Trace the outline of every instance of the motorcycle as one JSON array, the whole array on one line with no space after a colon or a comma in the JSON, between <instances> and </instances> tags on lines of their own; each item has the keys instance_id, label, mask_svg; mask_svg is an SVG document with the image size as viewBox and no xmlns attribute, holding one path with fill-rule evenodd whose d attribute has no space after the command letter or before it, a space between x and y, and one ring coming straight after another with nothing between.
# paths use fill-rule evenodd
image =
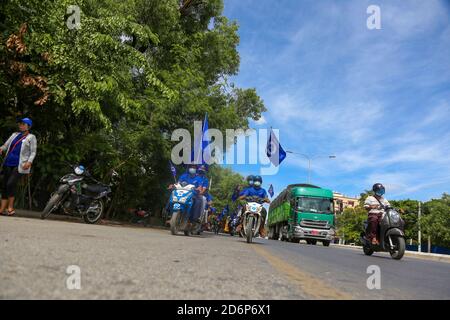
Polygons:
<instances>
[{"instance_id":1,"label":"motorcycle","mask_svg":"<svg viewBox=\"0 0 450 320\"><path fill-rule=\"evenodd\" d=\"M209 212L207 208L205 208L202 212L199 218L200 223L197 223L194 229L193 233L197 235L200 235L205 228L203 228L207 225L208 221L208 214ZM204 199L205 201L206 204L206 199Z\"/></svg>"},{"instance_id":2,"label":"motorcycle","mask_svg":"<svg viewBox=\"0 0 450 320\"><path fill-rule=\"evenodd\" d=\"M150 224L150 219L151 215L150 213L146 211L141 209L136 209L138 210L134 210L132 214L133 215L131 219L130 220L131 223L138 224L143 224L144 228L145 227Z\"/></svg>"},{"instance_id":3,"label":"motorcycle","mask_svg":"<svg viewBox=\"0 0 450 320\"><path fill-rule=\"evenodd\" d=\"M379 240L379 245L373 245L366 237L369 225L368 221L364 221L364 230L361 234L361 238L360 239L363 245L363 253L369 256L376 252L389 252L392 258L399 261L403 256L405 252L405 244L404 223L398 211L391 207L381 205L383 212L377 230L377 237Z\"/></svg>"},{"instance_id":4,"label":"motorcycle","mask_svg":"<svg viewBox=\"0 0 450 320\"><path fill-rule=\"evenodd\" d=\"M236 232L236 229L239 224L239 217L236 213L231 219L230 217L229 226L229 234L232 236L234 236Z\"/></svg>"},{"instance_id":5,"label":"motorcycle","mask_svg":"<svg viewBox=\"0 0 450 320\"><path fill-rule=\"evenodd\" d=\"M222 221L218 219L220 218L215 216L213 219L212 224L212 230L214 233L215 234L219 234L220 230L222 228L221 224L222 226Z\"/></svg>"},{"instance_id":6,"label":"motorcycle","mask_svg":"<svg viewBox=\"0 0 450 320\"><path fill-rule=\"evenodd\" d=\"M186 236L190 235L190 231L187 227L190 214L193 203L193 198L194 194L195 186L191 184L188 184L185 182L174 184L174 189L171 194L169 204L169 210L171 211L170 226L170 230L172 235L176 235L179 231L183 231Z\"/></svg>"},{"instance_id":7,"label":"motorcycle","mask_svg":"<svg viewBox=\"0 0 450 320\"><path fill-rule=\"evenodd\" d=\"M93 224L99 221L105 209L105 205L111 201L110 197L112 192L111 188L115 183L114 179L119 175L112 169L109 184L105 184L94 179L86 169L82 166L78 166L68 165L72 168L73 172L63 176L60 180L60 184L55 192L51 196L44 209L41 214L41 219L46 219L52 213L62 211L63 214L75 216L81 216L86 223Z\"/></svg>"},{"instance_id":8,"label":"motorcycle","mask_svg":"<svg viewBox=\"0 0 450 320\"><path fill-rule=\"evenodd\" d=\"M263 199L256 197L247 197L244 212L242 216L242 224L241 233L242 237L246 238L247 243L252 243L254 237L256 237L259 231L260 226L262 218L261 213L263 209Z\"/></svg>"}]
</instances>

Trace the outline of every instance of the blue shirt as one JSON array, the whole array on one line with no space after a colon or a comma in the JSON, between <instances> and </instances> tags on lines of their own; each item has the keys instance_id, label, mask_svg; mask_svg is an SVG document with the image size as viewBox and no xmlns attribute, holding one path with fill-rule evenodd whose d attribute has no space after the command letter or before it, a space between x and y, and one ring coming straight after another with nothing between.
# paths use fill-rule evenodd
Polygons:
<instances>
[{"instance_id":1,"label":"blue shirt","mask_svg":"<svg viewBox=\"0 0 450 320\"><path fill-rule=\"evenodd\" d=\"M180 176L179 181L180 182L186 182L186 183L194 185L196 189L199 185L200 187L200 182L201 182L199 178L195 175L193 176L188 173L184 173L184 174Z\"/></svg>"},{"instance_id":2,"label":"blue shirt","mask_svg":"<svg viewBox=\"0 0 450 320\"><path fill-rule=\"evenodd\" d=\"M252 188L252 186L248 186L246 187L242 190L239 192L239 197L243 195L245 194L243 193L245 193L247 189Z\"/></svg>"},{"instance_id":3,"label":"blue shirt","mask_svg":"<svg viewBox=\"0 0 450 320\"><path fill-rule=\"evenodd\" d=\"M263 188L247 187L249 188L244 189L242 192L241 196L251 197L255 196L260 198L263 199L267 198L267 193L265 189Z\"/></svg>"},{"instance_id":4,"label":"blue shirt","mask_svg":"<svg viewBox=\"0 0 450 320\"><path fill-rule=\"evenodd\" d=\"M12 151L11 150L13 147L17 142L17 141L23 137L23 133L20 133L12 142L10 146L10 151L6 157L4 165L8 167L15 167L19 166L20 153L23 140L18 143Z\"/></svg>"},{"instance_id":5,"label":"blue shirt","mask_svg":"<svg viewBox=\"0 0 450 320\"><path fill-rule=\"evenodd\" d=\"M200 185L201 186L205 188L208 188L209 186L209 182L208 178L204 175L197 175L197 176L201 182Z\"/></svg>"}]
</instances>

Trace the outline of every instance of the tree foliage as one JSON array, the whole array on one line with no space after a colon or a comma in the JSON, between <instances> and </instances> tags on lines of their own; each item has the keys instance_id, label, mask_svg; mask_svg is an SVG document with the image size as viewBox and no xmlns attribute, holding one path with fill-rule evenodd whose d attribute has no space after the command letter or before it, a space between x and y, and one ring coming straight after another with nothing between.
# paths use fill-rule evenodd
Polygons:
<instances>
[{"instance_id":1,"label":"tree foliage","mask_svg":"<svg viewBox=\"0 0 450 320\"><path fill-rule=\"evenodd\" d=\"M445 193L444 193L441 199L434 199L425 203L424 208L424 214L421 219L421 228L423 231L425 237L430 237L433 244L439 246L450 247L450 195Z\"/></svg>"},{"instance_id":2,"label":"tree foliage","mask_svg":"<svg viewBox=\"0 0 450 320\"><path fill-rule=\"evenodd\" d=\"M337 231L338 236L346 241L346 243L360 243L360 235L363 230L363 224L366 219L367 221L367 211L360 206L358 206L354 208L345 208L342 214L337 215L336 223Z\"/></svg>"},{"instance_id":3,"label":"tree foliage","mask_svg":"<svg viewBox=\"0 0 450 320\"><path fill-rule=\"evenodd\" d=\"M239 64L237 24L222 16L223 0L74 0L11 0L0 2L0 106L2 114L0 121L0 137L3 141L12 133L17 116L30 116L34 121L33 131L38 137L38 153L33 170L33 196L37 206L42 206L57 182L57 178L68 170L66 162L82 162L97 176L104 177L113 168L118 168L122 177L119 187L120 195L113 201L116 209L139 205L157 209L165 200L161 196L170 180L170 172L167 165L172 145L169 134L178 127L193 130L193 121L201 120L208 111L210 126L221 130L226 129L248 128L250 118L257 120L266 109L256 90L236 87L229 79L238 72ZM81 9L80 28L70 29L65 22L72 17L68 7L75 4Z\"/></svg>"}]
</instances>

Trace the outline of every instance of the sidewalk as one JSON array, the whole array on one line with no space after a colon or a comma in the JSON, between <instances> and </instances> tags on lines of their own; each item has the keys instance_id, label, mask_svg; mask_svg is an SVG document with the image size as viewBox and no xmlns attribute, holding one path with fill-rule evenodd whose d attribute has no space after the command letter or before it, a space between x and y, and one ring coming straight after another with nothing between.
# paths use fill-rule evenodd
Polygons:
<instances>
[{"instance_id":1,"label":"sidewalk","mask_svg":"<svg viewBox=\"0 0 450 320\"><path fill-rule=\"evenodd\" d=\"M431 260L450 263L450 255L437 254L433 253L428 253L409 251L405 251L405 255L403 256L410 257L420 259ZM331 246L333 246L345 248L349 249L362 250L362 246L350 245L335 244L331 244Z\"/></svg>"}]
</instances>

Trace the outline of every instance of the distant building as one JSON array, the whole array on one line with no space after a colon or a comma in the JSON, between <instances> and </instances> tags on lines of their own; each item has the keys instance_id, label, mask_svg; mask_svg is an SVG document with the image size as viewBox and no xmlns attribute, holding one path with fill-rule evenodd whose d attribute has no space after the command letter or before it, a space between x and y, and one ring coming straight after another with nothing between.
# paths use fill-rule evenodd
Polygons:
<instances>
[{"instance_id":1,"label":"distant building","mask_svg":"<svg viewBox=\"0 0 450 320\"><path fill-rule=\"evenodd\" d=\"M333 196L334 208L335 214L341 214L344 210L344 209L349 207L351 208L355 208L359 203L359 198L353 197L349 197L337 192L333 192Z\"/></svg>"}]
</instances>

